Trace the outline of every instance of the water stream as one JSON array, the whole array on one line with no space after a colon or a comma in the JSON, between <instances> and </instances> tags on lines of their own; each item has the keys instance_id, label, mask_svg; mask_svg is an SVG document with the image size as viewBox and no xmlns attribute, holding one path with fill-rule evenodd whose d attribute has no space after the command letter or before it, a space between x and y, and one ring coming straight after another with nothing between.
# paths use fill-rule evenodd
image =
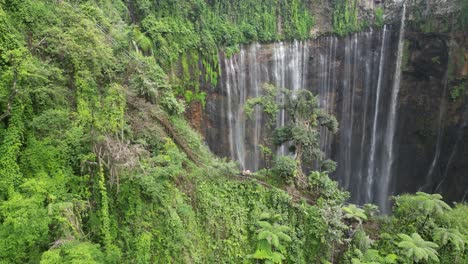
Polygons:
<instances>
[{"instance_id":1,"label":"water stream","mask_svg":"<svg viewBox=\"0 0 468 264\"><path fill-rule=\"evenodd\" d=\"M390 184L392 176L392 172L395 156L395 146L394 142L397 119L397 113L398 97L401 81L401 69L403 53L406 11L406 5L403 4L399 33L397 57L390 104L390 108L386 133L385 134L385 140L384 147L386 150L386 154L384 160L383 171L379 187L378 203L381 207L381 211L386 212L388 211L389 202L388 199L390 191Z\"/></svg>"}]
</instances>

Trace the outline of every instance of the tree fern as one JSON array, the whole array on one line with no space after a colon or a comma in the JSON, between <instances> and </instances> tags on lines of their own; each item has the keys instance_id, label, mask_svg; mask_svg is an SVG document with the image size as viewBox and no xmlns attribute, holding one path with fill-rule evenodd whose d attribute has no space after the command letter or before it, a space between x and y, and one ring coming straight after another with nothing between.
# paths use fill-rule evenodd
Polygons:
<instances>
[{"instance_id":1,"label":"tree fern","mask_svg":"<svg viewBox=\"0 0 468 264\"><path fill-rule=\"evenodd\" d=\"M369 249L363 254L360 250L356 250L355 254L357 255L357 258L352 258L351 263L354 264L392 264L396 263L397 257L397 255L393 254L389 254L385 256L382 256L378 250L373 249Z\"/></svg>"},{"instance_id":2,"label":"tree fern","mask_svg":"<svg viewBox=\"0 0 468 264\"><path fill-rule=\"evenodd\" d=\"M359 222L360 224L363 220L367 220L367 216L365 212L366 211L362 209L353 204L349 204L348 206L341 207L344 212L344 218L349 219L353 219Z\"/></svg>"},{"instance_id":3,"label":"tree fern","mask_svg":"<svg viewBox=\"0 0 468 264\"><path fill-rule=\"evenodd\" d=\"M251 255L252 258L257 259L265 260L265 263L281 263L284 258L285 247L280 242L291 242L291 238L285 233L289 231L289 227L279 224L279 221L281 221L281 216L278 214L272 215L269 213L264 213L260 216L260 220L256 222L258 227L257 234L257 248L254 254Z\"/></svg>"},{"instance_id":4,"label":"tree fern","mask_svg":"<svg viewBox=\"0 0 468 264\"><path fill-rule=\"evenodd\" d=\"M450 209L452 208L443 201L442 200L442 196L439 194L429 194L422 192L417 192L416 194L419 202L418 203L418 208L424 215L437 216L441 215L442 214L446 211L452 210Z\"/></svg>"},{"instance_id":5,"label":"tree fern","mask_svg":"<svg viewBox=\"0 0 468 264\"><path fill-rule=\"evenodd\" d=\"M411 236L404 234L397 234L402 240L397 245L408 258L412 260L416 263L418 263L422 260L427 260L425 261L431 260L439 262L438 254L436 250L439 246L435 243L422 239L420 235L414 232Z\"/></svg>"},{"instance_id":6,"label":"tree fern","mask_svg":"<svg viewBox=\"0 0 468 264\"><path fill-rule=\"evenodd\" d=\"M439 228L435 229L433 237L434 241L438 242L441 246L444 246L450 243L452 246L453 244L454 249L459 252L463 252L465 248L465 242L463 238L463 236L458 229L454 229L450 228L451 229L443 228Z\"/></svg>"}]
</instances>

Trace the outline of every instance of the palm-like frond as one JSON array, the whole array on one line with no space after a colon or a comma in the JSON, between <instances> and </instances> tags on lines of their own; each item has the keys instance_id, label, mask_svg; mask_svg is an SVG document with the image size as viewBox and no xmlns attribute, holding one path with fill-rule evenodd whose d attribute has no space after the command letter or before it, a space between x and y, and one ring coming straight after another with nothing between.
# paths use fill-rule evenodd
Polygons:
<instances>
[{"instance_id":1,"label":"palm-like frond","mask_svg":"<svg viewBox=\"0 0 468 264\"><path fill-rule=\"evenodd\" d=\"M464 251L465 247L465 242L463 238L463 236L458 229L437 228L434 232L433 239L438 242L443 246L448 244L450 243L454 247L456 251Z\"/></svg>"},{"instance_id":2,"label":"palm-like frond","mask_svg":"<svg viewBox=\"0 0 468 264\"><path fill-rule=\"evenodd\" d=\"M362 222L362 220L367 220L367 216L365 212L366 211L362 209L353 204L350 204L350 205L342 207L342 209L345 213L344 217L348 219L354 219L358 221L358 222Z\"/></svg>"},{"instance_id":3,"label":"palm-like frond","mask_svg":"<svg viewBox=\"0 0 468 264\"><path fill-rule=\"evenodd\" d=\"M392 264L396 263L397 257L395 254L389 254L386 256L382 256L378 250L372 249L368 249L364 254L359 250L358 249L355 253L357 256L357 258L353 258L351 262L353 264Z\"/></svg>"},{"instance_id":4,"label":"palm-like frond","mask_svg":"<svg viewBox=\"0 0 468 264\"><path fill-rule=\"evenodd\" d=\"M422 211L425 215L440 215L447 211L451 210L451 207L448 205L443 201L442 200L442 196L439 194L429 194L422 192L417 192L416 194L420 201L418 207L418 209Z\"/></svg>"},{"instance_id":5,"label":"palm-like frond","mask_svg":"<svg viewBox=\"0 0 468 264\"><path fill-rule=\"evenodd\" d=\"M403 234L398 234L401 240L402 241L397 244L399 248L401 248L404 254L418 264L422 260L426 260L426 261L430 259L438 262L439 260L437 252L435 249L438 248L438 244L428 241L424 240L418 233L414 233L410 236Z\"/></svg>"},{"instance_id":6,"label":"palm-like frond","mask_svg":"<svg viewBox=\"0 0 468 264\"><path fill-rule=\"evenodd\" d=\"M269 222L265 221L258 221L257 224L260 228L267 229L271 229L272 227L272 226Z\"/></svg>"},{"instance_id":7,"label":"palm-like frond","mask_svg":"<svg viewBox=\"0 0 468 264\"><path fill-rule=\"evenodd\" d=\"M285 250L281 242L290 242L292 238L285 233L291 229L287 226L282 225L277 222L281 220L281 215L277 214L272 215L271 213L266 212L261 214L260 219L257 223L258 228L257 233L257 248L255 252L251 257L255 259L261 259L265 260L265 263L280 263L284 257L282 254Z\"/></svg>"}]
</instances>

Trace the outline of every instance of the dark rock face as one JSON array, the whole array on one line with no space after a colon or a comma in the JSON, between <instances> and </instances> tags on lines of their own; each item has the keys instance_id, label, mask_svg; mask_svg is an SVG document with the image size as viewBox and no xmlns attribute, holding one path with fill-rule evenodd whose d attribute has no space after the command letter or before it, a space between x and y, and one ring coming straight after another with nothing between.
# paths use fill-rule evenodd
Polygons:
<instances>
[{"instance_id":1,"label":"dark rock face","mask_svg":"<svg viewBox=\"0 0 468 264\"><path fill-rule=\"evenodd\" d=\"M417 190L442 193L447 200L455 201L464 199L468 188L467 168L468 164L468 147L466 143L468 139L467 121L468 99L466 92L456 99L451 98L454 87L458 85L467 87L468 83L463 81L467 76L463 73L464 63L460 63L458 57L467 50L466 41L467 33L454 33L427 34L411 31L407 33L408 51L408 57L404 70L401 91L399 130L399 153L398 172L395 176L395 189L399 192L413 192Z\"/></svg>"},{"instance_id":2,"label":"dark rock face","mask_svg":"<svg viewBox=\"0 0 468 264\"><path fill-rule=\"evenodd\" d=\"M428 192L440 192L449 200L462 200L468 191L468 103L467 88L456 100L450 99L454 87L466 87L466 33L438 34L425 34L409 27L405 35L405 45L396 117L396 127L392 149L395 160L391 165L391 181L386 185L382 179L383 168L389 165L388 153L389 149L384 140L388 136L390 97L393 88L398 42L398 27L387 26L386 32L374 29L342 38L324 37L304 42L246 45L241 48L241 52L230 58L219 55L222 72L221 81L216 88L207 88L207 103L200 127L210 148L218 155L238 160L245 169L255 170L266 166L259 145L268 145L265 139L271 131L261 111L257 111L252 119L247 119L243 113L243 105L247 98L261 95L261 85L266 82L294 90L305 88L310 89L319 96L322 107L336 115L340 125L340 131L333 136L322 130L321 144L326 154L339 163L337 170L332 176L351 192L351 201L358 203L374 202L382 205L387 204L378 197L383 192L393 195L421 190ZM279 114L278 121L282 120Z\"/></svg>"}]
</instances>

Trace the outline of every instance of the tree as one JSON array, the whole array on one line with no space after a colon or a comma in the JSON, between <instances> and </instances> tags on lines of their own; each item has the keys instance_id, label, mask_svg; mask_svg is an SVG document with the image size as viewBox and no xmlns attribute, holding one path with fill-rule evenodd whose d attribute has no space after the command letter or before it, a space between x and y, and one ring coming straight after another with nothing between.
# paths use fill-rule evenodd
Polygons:
<instances>
[{"instance_id":1,"label":"tree","mask_svg":"<svg viewBox=\"0 0 468 264\"><path fill-rule=\"evenodd\" d=\"M313 161L317 161L320 167L330 162L324 158L324 153L321 151L319 138L320 134L320 128L323 127L334 133L338 130L338 125L336 119L320 108L316 97L309 91L304 89L293 91L283 88L279 88L266 83L263 87L263 95L259 97L249 99L246 104L245 111L248 116L251 116L256 106L261 106L264 112L270 120L270 125L276 125L273 134L273 144L277 147L290 142L292 146L290 149L294 154L298 169L298 180L299 186L304 187L308 184L302 170L302 165L304 160ZM279 127L276 123L276 115L283 110L288 117L288 121L283 127ZM282 98L279 102L277 98Z\"/></svg>"},{"instance_id":2,"label":"tree","mask_svg":"<svg viewBox=\"0 0 468 264\"><path fill-rule=\"evenodd\" d=\"M417 263L419 263L422 259L427 261L430 259L437 262L439 261L437 250L435 249L439 247L436 243L424 240L418 233L414 233L410 236L403 234L397 234L402 240L397 245L407 257Z\"/></svg>"},{"instance_id":3,"label":"tree","mask_svg":"<svg viewBox=\"0 0 468 264\"><path fill-rule=\"evenodd\" d=\"M401 223L401 228L400 232L409 233L417 232L426 236L430 235L429 229L437 226L436 222L440 221L445 212L451 211L451 207L444 202L440 194L429 194L421 192L417 192L416 195L402 195L395 198L395 208L394 213L396 217Z\"/></svg>"},{"instance_id":4,"label":"tree","mask_svg":"<svg viewBox=\"0 0 468 264\"><path fill-rule=\"evenodd\" d=\"M429 216L438 216L442 215L445 211L449 211L452 208L443 201L442 200L442 196L439 194L429 194L422 192L418 192L416 193L416 197L418 200L418 210L420 210L424 215Z\"/></svg>"}]
</instances>

